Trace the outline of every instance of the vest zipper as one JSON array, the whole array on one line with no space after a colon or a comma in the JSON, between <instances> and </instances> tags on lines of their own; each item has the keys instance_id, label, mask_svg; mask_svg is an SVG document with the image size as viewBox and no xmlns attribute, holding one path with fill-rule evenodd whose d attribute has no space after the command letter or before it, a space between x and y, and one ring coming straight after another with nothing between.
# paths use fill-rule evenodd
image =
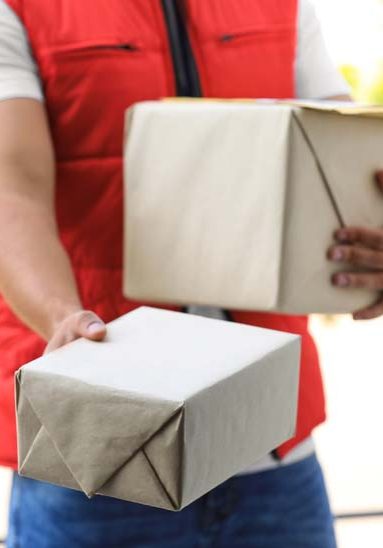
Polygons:
<instances>
[{"instance_id":1,"label":"vest zipper","mask_svg":"<svg viewBox=\"0 0 383 548\"><path fill-rule=\"evenodd\" d=\"M169 39L176 82L177 96L202 97L200 81L196 64L191 46L185 21L185 16L183 7L180 0L161 0Z\"/></svg>"}]
</instances>

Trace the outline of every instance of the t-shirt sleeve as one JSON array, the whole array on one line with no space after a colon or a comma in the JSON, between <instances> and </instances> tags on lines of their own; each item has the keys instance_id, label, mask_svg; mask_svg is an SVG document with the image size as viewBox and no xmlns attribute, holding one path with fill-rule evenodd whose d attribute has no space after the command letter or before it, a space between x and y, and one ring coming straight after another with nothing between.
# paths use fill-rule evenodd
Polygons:
<instances>
[{"instance_id":1,"label":"t-shirt sleeve","mask_svg":"<svg viewBox=\"0 0 383 548\"><path fill-rule=\"evenodd\" d=\"M2 0L0 0L0 100L15 98L30 98L42 101L44 97L37 67L31 51L28 38L24 27L21 21L14 11Z\"/></svg>"},{"instance_id":2,"label":"t-shirt sleeve","mask_svg":"<svg viewBox=\"0 0 383 548\"><path fill-rule=\"evenodd\" d=\"M311 0L300 0L298 15L298 40L296 64L296 93L298 98L307 99L322 99L334 96L350 94L350 88L335 66L329 55L325 42L320 23L317 16L314 6Z\"/></svg>"}]
</instances>

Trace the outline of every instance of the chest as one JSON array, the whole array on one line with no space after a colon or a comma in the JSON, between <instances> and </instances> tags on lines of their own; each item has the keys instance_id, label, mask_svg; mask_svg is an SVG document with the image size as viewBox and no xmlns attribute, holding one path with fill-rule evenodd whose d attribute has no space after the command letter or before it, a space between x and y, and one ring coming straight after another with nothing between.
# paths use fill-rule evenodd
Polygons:
<instances>
[{"instance_id":1,"label":"chest","mask_svg":"<svg viewBox=\"0 0 383 548\"><path fill-rule=\"evenodd\" d=\"M294 95L294 65L296 41L296 0L7 0L20 6L19 12L28 32L33 52L40 71L52 133L59 158L71 158L77 156L121 155L124 111L134 103L173 95L198 95L223 98L256 97L286 98Z\"/></svg>"},{"instance_id":2,"label":"chest","mask_svg":"<svg viewBox=\"0 0 383 548\"><path fill-rule=\"evenodd\" d=\"M291 95L296 39L296 0L80 0L25 0L23 15L40 68L43 80L48 84L51 77L65 74L69 65L71 84L75 84L81 73L89 74L93 71L97 78L105 77L114 78L119 82L128 81L133 93L134 81L147 91L151 99L158 95L175 93L180 70L180 63L175 63L175 55L181 58L181 64L191 62L185 57L191 57L196 69L203 95L223 97L228 96L282 96ZM191 47L181 52L178 39L184 40L185 36ZM62 75L61 84L66 84Z\"/></svg>"}]
</instances>

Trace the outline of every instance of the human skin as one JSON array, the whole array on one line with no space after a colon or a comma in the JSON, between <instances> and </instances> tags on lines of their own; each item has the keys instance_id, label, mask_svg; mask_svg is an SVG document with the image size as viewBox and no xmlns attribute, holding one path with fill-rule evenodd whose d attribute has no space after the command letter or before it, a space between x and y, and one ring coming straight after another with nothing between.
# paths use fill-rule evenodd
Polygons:
<instances>
[{"instance_id":1,"label":"human skin","mask_svg":"<svg viewBox=\"0 0 383 548\"><path fill-rule=\"evenodd\" d=\"M328 259L345 265L344 271L332 275L332 284L340 288L363 288L375 291L383 291L383 228L370 229L356 226L350 226L335 231L334 236L336 243L328 249ZM383 315L383 295L377 301L367 308L357 311L353 315L354 319L361 320L372 319ZM382 219L383 217L383 169L375 173L375 182L382 192ZM362 267L365 272L351 272L346 266Z\"/></svg>"},{"instance_id":2,"label":"human skin","mask_svg":"<svg viewBox=\"0 0 383 548\"><path fill-rule=\"evenodd\" d=\"M28 99L10 99L0 103L0 292L18 316L32 329L48 342L47 352L82 336L92 340L102 340L106 333L105 325L93 312L83 310L69 258L60 241L56 224L54 203L55 167L53 147L44 107L39 101Z\"/></svg>"}]
</instances>

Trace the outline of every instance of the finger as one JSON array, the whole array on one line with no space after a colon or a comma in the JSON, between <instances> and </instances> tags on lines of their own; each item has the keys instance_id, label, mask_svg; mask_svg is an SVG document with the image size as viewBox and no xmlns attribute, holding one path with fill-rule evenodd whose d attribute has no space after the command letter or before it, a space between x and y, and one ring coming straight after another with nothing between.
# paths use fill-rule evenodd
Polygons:
<instances>
[{"instance_id":1,"label":"finger","mask_svg":"<svg viewBox=\"0 0 383 548\"><path fill-rule=\"evenodd\" d=\"M365 308L358 311L353 314L353 318L356 320L368 320L373 319L379 317L383 315L383 297L380 297L379 300L370 306Z\"/></svg>"},{"instance_id":2,"label":"finger","mask_svg":"<svg viewBox=\"0 0 383 548\"><path fill-rule=\"evenodd\" d=\"M328 259L336 262L347 263L358 266L375 269L383 269L383 252L373 250L349 245L344 245L342 246L332 246L328 251L327 255Z\"/></svg>"},{"instance_id":3,"label":"finger","mask_svg":"<svg viewBox=\"0 0 383 548\"><path fill-rule=\"evenodd\" d=\"M49 342L44 352L44 354L51 352L81 337L84 337L90 340L96 341L100 341L104 339L106 335L106 327L103 321L94 313L90 311L81 311L67 317L61 324Z\"/></svg>"},{"instance_id":4,"label":"finger","mask_svg":"<svg viewBox=\"0 0 383 548\"><path fill-rule=\"evenodd\" d=\"M106 335L106 327L103 321L94 313L90 311L81 312L78 316L77 323L75 330L78 335L93 341L100 341L104 339Z\"/></svg>"},{"instance_id":5,"label":"finger","mask_svg":"<svg viewBox=\"0 0 383 548\"><path fill-rule=\"evenodd\" d=\"M383 193L383 170L378 170L380 171L377 171L375 176L376 182L378 186L378 187Z\"/></svg>"},{"instance_id":6,"label":"finger","mask_svg":"<svg viewBox=\"0 0 383 548\"><path fill-rule=\"evenodd\" d=\"M55 334L49 342L45 349L44 354L51 352L67 344L78 338L73 331L67 332L69 331L61 330Z\"/></svg>"},{"instance_id":7,"label":"finger","mask_svg":"<svg viewBox=\"0 0 383 548\"><path fill-rule=\"evenodd\" d=\"M360 273L338 272L333 275L331 279L334 286L341 288L362 288L372 290L383 290L383 272L375 273Z\"/></svg>"},{"instance_id":8,"label":"finger","mask_svg":"<svg viewBox=\"0 0 383 548\"><path fill-rule=\"evenodd\" d=\"M334 237L338 242L343 243L349 244L353 243L362 245L369 248L382 251L383 249L383 229L370 229L362 227L345 227L335 231Z\"/></svg>"}]
</instances>

